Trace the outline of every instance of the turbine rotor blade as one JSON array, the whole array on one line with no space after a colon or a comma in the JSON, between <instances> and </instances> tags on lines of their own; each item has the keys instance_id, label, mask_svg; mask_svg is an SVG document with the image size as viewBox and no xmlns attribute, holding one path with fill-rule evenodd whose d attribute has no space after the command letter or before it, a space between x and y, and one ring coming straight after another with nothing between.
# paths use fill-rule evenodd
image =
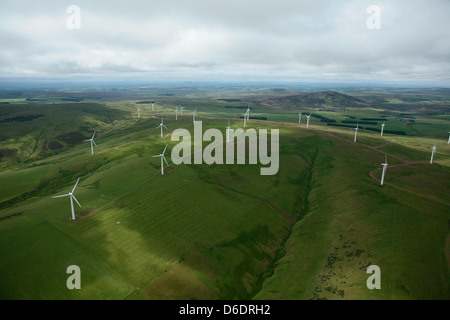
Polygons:
<instances>
[{"instance_id":1,"label":"turbine rotor blade","mask_svg":"<svg viewBox=\"0 0 450 320\"><path fill-rule=\"evenodd\" d=\"M164 154L162 157L166 163L168 165L169 165L165 157L164 158Z\"/></svg>"},{"instance_id":2,"label":"turbine rotor blade","mask_svg":"<svg viewBox=\"0 0 450 320\"><path fill-rule=\"evenodd\" d=\"M154 157L161 157L161 155L154 155L156 156L151 156Z\"/></svg>"},{"instance_id":3,"label":"turbine rotor blade","mask_svg":"<svg viewBox=\"0 0 450 320\"><path fill-rule=\"evenodd\" d=\"M72 191L72 194L74 192L77 186L80 179L79 177Z\"/></svg>"},{"instance_id":4,"label":"turbine rotor blade","mask_svg":"<svg viewBox=\"0 0 450 320\"><path fill-rule=\"evenodd\" d=\"M66 197L70 195L71 194L67 194L63 195L54 196L51 198L57 198Z\"/></svg>"},{"instance_id":5,"label":"turbine rotor blade","mask_svg":"<svg viewBox=\"0 0 450 320\"><path fill-rule=\"evenodd\" d=\"M168 146L168 144L166 144L166 146L162 154L163 156Z\"/></svg>"},{"instance_id":6,"label":"turbine rotor blade","mask_svg":"<svg viewBox=\"0 0 450 320\"><path fill-rule=\"evenodd\" d=\"M93 139L96 133L96 132L95 130L91 139Z\"/></svg>"},{"instance_id":7,"label":"turbine rotor blade","mask_svg":"<svg viewBox=\"0 0 450 320\"><path fill-rule=\"evenodd\" d=\"M72 195L72 197L76 202L79 206L81 208L82 207L80 203L79 203L75 197L75 196Z\"/></svg>"},{"instance_id":8,"label":"turbine rotor blade","mask_svg":"<svg viewBox=\"0 0 450 320\"><path fill-rule=\"evenodd\" d=\"M95 146L97 146L97 145L93 139L92 141Z\"/></svg>"}]
</instances>

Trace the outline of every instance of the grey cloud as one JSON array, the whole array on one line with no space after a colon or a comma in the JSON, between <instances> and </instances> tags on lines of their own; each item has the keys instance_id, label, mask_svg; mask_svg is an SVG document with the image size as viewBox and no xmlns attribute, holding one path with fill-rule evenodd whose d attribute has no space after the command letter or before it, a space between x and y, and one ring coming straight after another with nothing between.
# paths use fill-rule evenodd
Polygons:
<instances>
[{"instance_id":1,"label":"grey cloud","mask_svg":"<svg viewBox=\"0 0 450 320\"><path fill-rule=\"evenodd\" d=\"M243 0L215 1L211 0L125 1L43 1L32 2L7 0L2 2L0 17L0 42L2 46L0 57L0 71L5 76L20 76L20 70L50 76L57 74L86 74L155 73L186 77L212 74L253 78L263 77L296 78L300 74L303 79L320 77L324 80L367 79L374 81L431 81L449 86L450 60L450 23L447 17L450 7L450 1L396 0L307 1L291 0ZM67 16L65 9L70 3L81 7L81 30L67 30L65 23ZM366 26L367 7L373 4L381 7L381 30L368 30Z\"/></svg>"}]
</instances>

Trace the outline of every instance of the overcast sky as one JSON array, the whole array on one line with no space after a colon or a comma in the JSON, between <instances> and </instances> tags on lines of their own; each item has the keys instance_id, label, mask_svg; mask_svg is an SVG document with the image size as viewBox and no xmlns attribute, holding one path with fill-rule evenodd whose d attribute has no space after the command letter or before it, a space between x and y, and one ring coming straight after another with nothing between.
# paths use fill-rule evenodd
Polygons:
<instances>
[{"instance_id":1,"label":"overcast sky","mask_svg":"<svg viewBox=\"0 0 450 320\"><path fill-rule=\"evenodd\" d=\"M0 0L0 77L72 77L77 76L128 77L142 77L170 79L341 81L406 83L450 85L450 0L353 0L306 1L298 0L171 0L146 1L130 0L122 1L40 0L34 1ZM66 12L70 4L80 7L80 29L69 29L66 24L71 15ZM380 8L380 29L368 29L367 20L373 15L366 11L371 4Z\"/></svg>"}]
</instances>

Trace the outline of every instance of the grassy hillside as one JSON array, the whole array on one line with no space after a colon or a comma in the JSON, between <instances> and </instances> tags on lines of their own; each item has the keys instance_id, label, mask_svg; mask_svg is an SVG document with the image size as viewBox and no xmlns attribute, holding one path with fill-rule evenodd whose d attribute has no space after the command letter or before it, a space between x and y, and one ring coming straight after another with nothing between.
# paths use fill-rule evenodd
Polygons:
<instances>
[{"instance_id":1,"label":"grassy hillside","mask_svg":"<svg viewBox=\"0 0 450 320\"><path fill-rule=\"evenodd\" d=\"M390 115L387 125L408 130L405 136L387 134L382 138L377 131L359 130L357 143L353 142L353 128L328 126L318 117L312 118L309 129L298 123L298 111L288 108L253 106L248 128L280 128L280 170L275 176L260 176L259 165L169 165L161 176L159 158L153 158L169 144L167 159L171 164L170 151L176 143L171 141L171 132L177 128L193 130L192 111L198 105L198 120L202 120L204 129L219 128L224 136L228 117L233 128L242 128L241 110L224 106L244 104L229 95L220 99L208 97L187 99L177 96L158 101L153 112L148 104L140 104L142 118L136 118L137 102L156 100L142 95L133 101L99 103L93 102L42 104L37 103L1 105L1 119L13 119L1 123L0 150L18 150L4 153L0 165L0 298L5 299L369 299L449 299L449 265L447 259L449 234L450 149L442 132L449 120L433 116L417 115L414 123L407 124ZM386 114L383 109L349 107L344 111L313 111L318 115L340 122L347 119L378 118ZM73 264L80 266L82 275L82 290L72 291L66 288L66 267ZM371 291L366 288L366 267L372 264L381 267L382 290ZM70 191L78 177L80 182L75 194L83 208L75 207L77 221L70 221L70 200L50 198ZM385 186L378 185L385 152L389 162ZM89 144L81 140L92 135L97 130L95 154L91 156ZM436 163L429 165L430 147L436 140L437 146ZM174 109L179 103L186 106L183 116L175 120ZM168 129L162 139L158 127L162 113ZM53 141L63 146L53 149L47 146ZM258 116L267 116L267 121L251 119ZM31 119L25 117L30 114L44 115Z\"/></svg>"}]
</instances>

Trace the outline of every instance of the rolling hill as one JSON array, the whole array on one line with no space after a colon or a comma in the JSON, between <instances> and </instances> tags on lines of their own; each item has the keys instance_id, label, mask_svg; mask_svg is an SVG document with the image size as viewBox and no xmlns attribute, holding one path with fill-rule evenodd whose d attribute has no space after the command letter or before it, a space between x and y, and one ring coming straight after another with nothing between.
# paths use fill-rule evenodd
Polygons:
<instances>
[{"instance_id":1,"label":"rolling hill","mask_svg":"<svg viewBox=\"0 0 450 320\"><path fill-rule=\"evenodd\" d=\"M357 108L372 107L373 105L362 100L351 96L333 91L320 91L316 92L313 92L280 96L262 97L258 99L251 99L251 102L258 105L272 108L295 109L308 109L331 110L344 110L347 108Z\"/></svg>"}]
</instances>

